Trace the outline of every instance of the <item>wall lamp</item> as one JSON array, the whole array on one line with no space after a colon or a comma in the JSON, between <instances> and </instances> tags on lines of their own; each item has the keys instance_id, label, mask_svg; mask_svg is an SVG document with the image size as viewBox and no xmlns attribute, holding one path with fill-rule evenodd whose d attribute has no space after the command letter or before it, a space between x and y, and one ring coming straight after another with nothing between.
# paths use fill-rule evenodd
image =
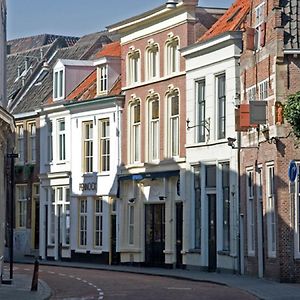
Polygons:
<instances>
[{"instance_id":1,"label":"wall lamp","mask_svg":"<svg viewBox=\"0 0 300 300\"><path fill-rule=\"evenodd\" d=\"M199 127L202 126L207 130L207 140L209 140L210 136L210 118L207 118L209 119L203 121L202 124L198 124L196 125L190 126L190 122L191 122L188 118L186 121L186 127L187 125L186 129L189 130L193 128Z\"/></svg>"},{"instance_id":2,"label":"wall lamp","mask_svg":"<svg viewBox=\"0 0 300 300\"><path fill-rule=\"evenodd\" d=\"M253 148L257 149L260 147L258 146L253 146L245 147L235 146L236 138L233 138L229 137L228 136L227 141L228 146L229 146L233 149L255 149Z\"/></svg>"}]
</instances>

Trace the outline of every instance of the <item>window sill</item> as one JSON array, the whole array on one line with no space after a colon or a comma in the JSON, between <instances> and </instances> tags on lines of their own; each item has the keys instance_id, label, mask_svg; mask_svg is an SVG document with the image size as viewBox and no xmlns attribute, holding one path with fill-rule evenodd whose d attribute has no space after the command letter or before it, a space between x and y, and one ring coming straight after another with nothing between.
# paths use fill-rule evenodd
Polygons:
<instances>
[{"instance_id":1,"label":"window sill","mask_svg":"<svg viewBox=\"0 0 300 300\"><path fill-rule=\"evenodd\" d=\"M201 254L201 249L199 249L193 248L195 249L190 249L189 248L188 253L195 254Z\"/></svg>"},{"instance_id":2,"label":"window sill","mask_svg":"<svg viewBox=\"0 0 300 300\"><path fill-rule=\"evenodd\" d=\"M47 245L47 249L54 249L55 247L55 245L50 244L52 245Z\"/></svg>"},{"instance_id":3,"label":"window sill","mask_svg":"<svg viewBox=\"0 0 300 300\"><path fill-rule=\"evenodd\" d=\"M101 177L110 176L110 172L98 172L98 177Z\"/></svg>"},{"instance_id":4,"label":"window sill","mask_svg":"<svg viewBox=\"0 0 300 300\"><path fill-rule=\"evenodd\" d=\"M101 249L97 250L91 250L90 253L93 254L102 254L103 253L102 249L100 250Z\"/></svg>"},{"instance_id":5,"label":"window sill","mask_svg":"<svg viewBox=\"0 0 300 300\"><path fill-rule=\"evenodd\" d=\"M60 161L56 162L56 165L63 165L67 163L69 161Z\"/></svg>"},{"instance_id":6,"label":"window sill","mask_svg":"<svg viewBox=\"0 0 300 300\"><path fill-rule=\"evenodd\" d=\"M75 253L81 253L86 254L87 252L87 250L85 249L77 249L76 248Z\"/></svg>"},{"instance_id":7,"label":"window sill","mask_svg":"<svg viewBox=\"0 0 300 300\"><path fill-rule=\"evenodd\" d=\"M226 250L221 250L217 252L219 254L217 255L230 256L230 251Z\"/></svg>"}]
</instances>

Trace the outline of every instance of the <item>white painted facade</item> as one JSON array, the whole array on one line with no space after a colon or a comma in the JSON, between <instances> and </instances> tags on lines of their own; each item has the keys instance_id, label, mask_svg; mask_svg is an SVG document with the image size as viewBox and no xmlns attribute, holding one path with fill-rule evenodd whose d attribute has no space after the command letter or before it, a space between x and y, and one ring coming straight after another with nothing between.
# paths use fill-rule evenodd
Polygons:
<instances>
[{"instance_id":1,"label":"white painted facade","mask_svg":"<svg viewBox=\"0 0 300 300\"><path fill-rule=\"evenodd\" d=\"M186 60L187 100L187 119L191 128L187 130L186 155L187 166L186 179L186 197L187 201L184 213L185 222L184 227L184 249L185 253L184 263L189 266L212 269L221 269L238 270L238 222L239 218L238 167L238 150L228 146L227 137L238 139L235 129L235 105L239 104L240 77L239 72L239 59L241 48L241 35L237 32L231 32L191 46L186 48L181 51ZM218 138L219 107L218 102L218 77L225 75L225 133L222 137ZM199 119L199 103L200 99L204 100L205 123L204 138L198 140L196 135L200 132ZM229 183L226 190L222 182L222 169L229 163ZM227 223L229 220L229 236L224 229L225 216L224 218L225 200L229 197L229 212L227 212ZM210 243L212 234L216 240L214 252L215 258L210 253ZM215 201L215 221L210 214L213 211L211 201ZM199 86L204 86L204 97L199 96ZM214 235L210 230L212 222L215 229ZM209 176L209 169L213 170L213 176ZM216 266L210 265L214 259ZM228 197L224 194L225 189L228 193ZM197 196L200 202L196 204ZM210 185L211 179L214 183Z\"/></svg>"}]
</instances>

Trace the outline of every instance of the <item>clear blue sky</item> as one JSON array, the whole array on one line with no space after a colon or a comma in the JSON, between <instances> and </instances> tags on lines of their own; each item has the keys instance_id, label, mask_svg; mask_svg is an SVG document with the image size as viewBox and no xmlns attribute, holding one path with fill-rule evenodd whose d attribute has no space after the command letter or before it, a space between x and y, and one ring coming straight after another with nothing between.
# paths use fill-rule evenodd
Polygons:
<instances>
[{"instance_id":1,"label":"clear blue sky","mask_svg":"<svg viewBox=\"0 0 300 300\"><path fill-rule=\"evenodd\" d=\"M11 39L45 33L76 36L81 36L88 33L96 32L102 30L107 26L135 15L164 4L166 0L70 0L6 0L8 9L7 34L8 39ZM234 0L199 0L199 5L213 7L227 7L231 5Z\"/></svg>"}]
</instances>

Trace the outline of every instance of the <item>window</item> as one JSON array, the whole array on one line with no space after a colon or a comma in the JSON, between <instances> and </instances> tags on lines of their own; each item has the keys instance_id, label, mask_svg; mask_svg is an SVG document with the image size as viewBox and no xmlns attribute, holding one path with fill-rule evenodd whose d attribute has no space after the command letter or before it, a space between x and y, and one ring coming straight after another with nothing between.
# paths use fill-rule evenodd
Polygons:
<instances>
[{"instance_id":1,"label":"window","mask_svg":"<svg viewBox=\"0 0 300 300\"><path fill-rule=\"evenodd\" d=\"M254 185L253 174L253 170L248 170L247 172L246 170L247 177L246 175L247 185L247 215L247 231L248 251L248 255L250 256L254 256L255 254L255 218L254 214L255 210L254 197Z\"/></svg>"},{"instance_id":2,"label":"window","mask_svg":"<svg viewBox=\"0 0 300 300\"><path fill-rule=\"evenodd\" d=\"M218 119L218 139L222 139L226 137L226 91L225 78L225 74L221 74L216 77L217 83L217 99Z\"/></svg>"},{"instance_id":3,"label":"window","mask_svg":"<svg viewBox=\"0 0 300 300\"><path fill-rule=\"evenodd\" d=\"M261 4L255 8L255 48L258 49L264 46L265 34L265 28L264 15L264 11L265 3L263 3Z\"/></svg>"},{"instance_id":4,"label":"window","mask_svg":"<svg viewBox=\"0 0 300 300\"><path fill-rule=\"evenodd\" d=\"M86 246L87 244L87 200L85 199L80 199L79 202L79 246Z\"/></svg>"},{"instance_id":5,"label":"window","mask_svg":"<svg viewBox=\"0 0 300 300\"><path fill-rule=\"evenodd\" d=\"M168 96L169 114L169 121L168 128L169 132L168 136L169 140L169 154L171 157L175 157L179 156L179 97L178 92L177 90L172 93L172 94Z\"/></svg>"},{"instance_id":6,"label":"window","mask_svg":"<svg viewBox=\"0 0 300 300\"><path fill-rule=\"evenodd\" d=\"M295 192L295 247L295 258L300 258L300 166L298 162L297 166L298 170L298 174L296 179Z\"/></svg>"},{"instance_id":7,"label":"window","mask_svg":"<svg viewBox=\"0 0 300 300\"><path fill-rule=\"evenodd\" d=\"M26 228L27 216L27 186L25 185L16 185L16 228Z\"/></svg>"},{"instance_id":8,"label":"window","mask_svg":"<svg viewBox=\"0 0 300 300\"><path fill-rule=\"evenodd\" d=\"M55 208L56 210L55 201L55 193L54 189L49 189L51 202L48 206L49 210L49 218L48 223L49 221L48 229L49 227L48 234L48 240L50 245L53 245L55 242L55 219L56 213ZM48 189L47 191L47 199L48 197Z\"/></svg>"},{"instance_id":9,"label":"window","mask_svg":"<svg viewBox=\"0 0 300 300\"><path fill-rule=\"evenodd\" d=\"M194 166L194 180L195 200L195 236L194 245L195 249L197 249L201 250L201 183L200 170L200 166Z\"/></svg>"},{"instance_id":10,"label":"window","mask_svg":"<svg viewBox=\"0 0 300 300\"><path fill-rule=\"evenodd\" d=\"M226 251L230 251L230 166L229 162L225 162L221 164L222 178L222 186L223 206L223 250Z\"/></svg>"},{"instance_id":11,"label":"window","mask_svg":"<svg viewBox=\"0 0 300 300\"><path fill-rule=\"evenodd\" d=\"M216 165L207 165L206 168L206 187L209 188L216 188Z\"/></svg>"},{"instance_id":12,"label":"window","mask_svg":"<svg viewBox=\"0 0 300 300\"><path fill-rule=\"evenodd\" d=\"M171 34L170 34L165 46L166 64L166 75L169 75L176 72L179 72L179 60L180 56L179 51L179 41L178 37L175 37Z\"/></svg>"},{"instance_id":13,"label":"window","mask_svg":"<svg viewBox=\"0 0 300 300\"><path fill-rule=\"evenodd\" d=\"M65 139L65 120L63 119L59 120L58 121L58 157L59 161L64 161L66 158Z\"/></svg>"},{"instance_id":14,"label":"window","mask_svg":"<svg viewBox=\"0 0 300 300\"><path fill-rule=\"evenodd\" d=\"M94 223L95 221L94 230L94 243L95 247L101 247L103 242L103 201L102 197L98 197L100 198L95 199L94 213Z\"/></svg>"},{"instance_id":15,"label":"window","mask_svg":"<svg viewBox=\"0 0 300 300\"><path fill-rule=\"evenodd\" d=\"M255 101L256 99L256 87L254 86L252 87L250 87L247 91L248 102L249 101Z\"/></svg>"},{"instance_id":16,"label":"window","mask_svg":"<svg viewBox=\"0 0 300 300\"><path fill-rule=\"evenodd\" d=\"M64 96L63 89L64 91L64 77L63 79L64 74L63 70L59 70L54 72L54 83L53 90L54 92L53 97L55 100L62 99Z\"/></svg>"},{"instance_id":17,"label":"window","mask_svg":"<svg viewBox=\"0 0 300 300\"><path fill-rule=\"evenodd\" d=\"M140 152L141 142L141 132L140 111L140 101L139 100L132 104L130 108L131 117L130 115L131 124L130 141L130 145L131 149L130 150L131 158L131 162L133 163L140 162L141 158Z\"/></svg>"},{"instance_id":18,"label":"window","mask_svg":"<svg viewBox=\"0 0 300 300\"><path fill-rule=\"evenodd\" d=\"M129 223L128 221L129 227L129 244L132 245L134 244L134 207L133 205L129 205Z\"/></svg>"},{"instance_id":19,"label":"window","mask_svg":"<svg viewBox=\"0 0 300 300\"><path fill-rule=\"evenodd\" d=\"M267 168L267 178L266 176L267 182L267 225L268 247L268 256L271 257L276 257L276 221L275 200L274 178L274 166L272 165L268 165Z\"/></svg>"},{"instance_id":20,"label":"window","mask_svg":"<svg viewBox=\"0 0 300 300\"><path fill-rule=\"evenodd\" d=\"M155 161L159 160L159 101L157 97L156 98L149 100L148 104L149 106L149 125L148 129L149 137L149 160L151 161Z\"/></svg>"},{"instance_id":21,"label":"window","mask_svg":"<svg viewBox=\"0 0 300 300\"><path fill-rule=\"evenodd\" d=\"M102 66L98 67L98 94L102 94L107 92L108 86L108 69L107 65Z\"/></svg>"},{"instance_id":22,"label":"window","mask_svg":"<svg viewBox=\"0 0 300 300\"><path fill-rule=\"evenodd\" d=\"M53 129L53 125L51 121L50 120L47 124L47 130L48 128L47 137L47 148L48 162L52 162L53 158L53 139L52 135Z\"/></svg>"},{"instance_id":23,"label":"window","mask_svg":"<svg viewBox=\"0 0 300 300\"><path fill-rule=\"evenodd\" d=\"M17 162L20 163L24 163L24 128L22 124L18 124L16 127L17 140L16 143L17 148L18 158Z\"/></svg>"},{"instance_id":24,"label":"window","mask_svg":"<svg viewBox=\"0 0 300 300\"><path fill-rule=\"evenodd\" d=\"M34 123L29 123L28 126L28 161L31 162L35 162L36 160L36 124Z\"/></svg>"},{"instance_id":25,"label":"window","mask_svg":"<svg viewBox=\"0 0 300 300\"><path fill-rule=\"evenodd\" d=\"M146 78L149 80L155 78L159 76L159 52L158 45L156 44L152 44L147 48L146 53Z\"/></svg>"},{"instance_id":26,"label":"window","mask_svg":"<svg viewBox=\"0 0 300 300\"><path fill-rule=\"evenodd\" d=\"M196 106L196 126L197 124L196 131L196 142L204 142L205 140L205 80L201 80L196 82L196 97L197 101Z\"/></svg>"},{"instance_id":27,"label":"window","mask_svg":"<svg viewBox=\"0 0 300 300\"><path fill-rule=\"evenodd\" d=\"M259 84L259 99L262 100L266 100L264 99L268 98L268 80L266 80L260 83Z\"/></svg>"},{"instance_id":28,"label":"window","mask_svg":"<svg viewBox=\"0 0 300 300\"><path fill-rule=\"evenodd\" d=\"M104 120L100 120L100 172L110 171L110 124L109 119L102 119Z\"/></svg>"},{"instance_id":29,"label":"window","mask_svg":"<svg viewBox=\"0 0 300 300\"><path fill-rule=\"evenodd\" d=\"M86 172L92 172L93 170L93 121L88 121L90 122L83 122L83 171Z\"/></svg>"},{"instance_id":30,"label":"window","mask_svg":"<svg viewBox=\"0 0 300 300\"><path fill-rule=\"evenodd\" d=\"M134 50L129 53L128 52L127 65L127 81L129 85L136 83L140 81L140 53L138 50Z\"/></svg>"}]
</instances>

